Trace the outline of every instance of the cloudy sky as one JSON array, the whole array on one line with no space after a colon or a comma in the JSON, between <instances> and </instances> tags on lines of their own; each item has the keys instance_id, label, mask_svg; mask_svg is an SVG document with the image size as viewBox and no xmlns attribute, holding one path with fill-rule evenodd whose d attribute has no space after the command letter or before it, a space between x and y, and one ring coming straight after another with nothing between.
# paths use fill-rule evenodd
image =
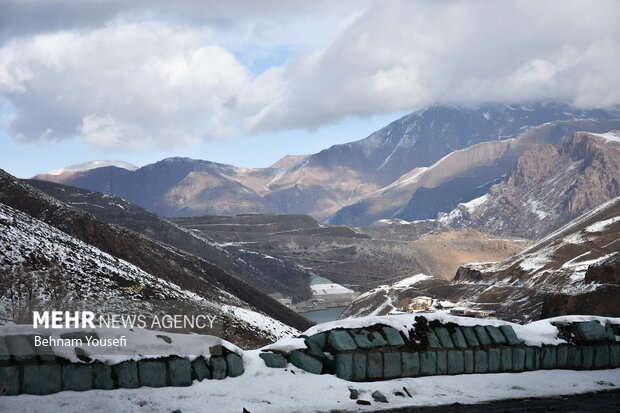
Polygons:
<instances>
[{"instance_id":1,"label":"cloudy sky","mask_svg":"<svg viewBox=\"0 0 620 413\"><path fill-rule=\"evenodd\" d=\"M580 106L601 107L620 104L620 1L584 1L326 1L250 0L244 1L0 0L0 168L23 177L87 160L122 159L140 166L170 156L187 156L250 167L268 166L286 153L312 153L336 143L358 140L407 112L433 104L475 105L484 101L522 102L545 99L562 99Z\"/></svg>"}]
</instances>

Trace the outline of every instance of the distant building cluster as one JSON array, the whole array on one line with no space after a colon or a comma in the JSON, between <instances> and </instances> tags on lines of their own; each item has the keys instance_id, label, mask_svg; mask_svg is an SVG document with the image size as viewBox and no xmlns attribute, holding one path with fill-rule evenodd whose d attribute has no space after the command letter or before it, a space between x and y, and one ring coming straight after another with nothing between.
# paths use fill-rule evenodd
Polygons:
<instances>
[{"instance_id":1,"label":"distant building cluster","mask_svg":"<svg viewBox=\"0 0 620 413\"><path fill-rule=\"evenodd\" d=\"M426 296L419 296L410 298L400 310L394 310L390 313L401 313L406 312L410 313L421 312L429 313L436 312L446 312L452 315L479 318L493 318L495 315L495 311L491 310L478 309L466 307L461 303L454 303L450 301L434 299L434 298Z\"/></svg>"}]
</instances>

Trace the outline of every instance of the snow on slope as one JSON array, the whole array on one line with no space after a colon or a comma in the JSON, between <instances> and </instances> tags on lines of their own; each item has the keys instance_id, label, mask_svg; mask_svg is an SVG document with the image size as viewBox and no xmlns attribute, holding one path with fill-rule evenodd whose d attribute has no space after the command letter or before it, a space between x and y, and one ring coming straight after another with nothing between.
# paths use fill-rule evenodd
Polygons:
<instances>
[{"instance_id":1,"label":"snow on slope","mask_svg":"<svg viewBox=\"0 0 620 413\"><path fill-rule=\"evenodd\" d=\"M141 300L140 291L149 289L149 299L159 299L174 300L190 303L193 307L204 308L215 311L229 322L237 325L248 326L256 333L275 339L295 334L297 330L267 316L240 306L242 302L224 290L214 287L216 294L225 305L207 300L192 292L183 289L174 283L163 280L148 273L130 263L112 256L61 231L12 208L0 202L0 269L9 271L24 262L45 267L51 261L57 261L65 283L70 291L79 291L81 300L95 300L101 303L122 302L128 300ZM40 296L44 298L44 293L40 290Z\"/></svg>"},{"instance_id":2,"label":"snow on slope","mask_svg":"<svg viewBox=\"0 0 620 413\"><path fill-rule=\"evenodd\" d=\"M620 197L616 197L574 220L547 236L528 248L504 261L497 263L466 263L464 267L486 273L500 273L516 266L527 272L528 282L530 286L559 288L561 292L570 293L590 290L596 288L596 284L584 285L584 278L587 270L590 265L602 262L620 251ZM510 277L501 281L508 284L513 284L519 281Z\"/></svg>"},{"instance_id":3,"label":"snow on slope","mask_svg":"<svg viewBox=\"0 0 620 413\"><path fill-rule=\"evenodd\" d=\"M45 174L50 175L59 175L67 172L71 172L86 171L98 168L113 166L119 168L125 169L131 171L137 170L138 167L130 163L124 161L104 160L94 160L96 161L91 161L79 163L45 173Z\"/></svg>"},{"instance_id":4,"label":"snow on slope","mask_svg":"<svg viewBox=\"0 0 620 413\"><path fill-rule=\"evenodd\" d=\"M595 135L603 138L610 141L620 142L620 130L613 130L606 133L600 134L593 134Z\"/></svg>"}]
</instances>

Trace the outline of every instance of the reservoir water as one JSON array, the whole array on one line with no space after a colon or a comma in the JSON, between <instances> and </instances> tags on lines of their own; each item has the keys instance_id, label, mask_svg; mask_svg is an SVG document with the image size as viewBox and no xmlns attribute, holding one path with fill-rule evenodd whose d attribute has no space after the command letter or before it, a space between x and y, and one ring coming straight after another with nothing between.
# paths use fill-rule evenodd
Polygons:
<instances>
[{"instance_id":1,"label":"reservoir water","mask_svg":"<svg viewBox=\"0 0 620 413\"><path fill-rule=\"evenodd\" d=\"M318 310L298 313L312 321L316 322L317 324L336 320L343 312L346 307L335 307L322 310Z\"/></svg>"}]
</instances>

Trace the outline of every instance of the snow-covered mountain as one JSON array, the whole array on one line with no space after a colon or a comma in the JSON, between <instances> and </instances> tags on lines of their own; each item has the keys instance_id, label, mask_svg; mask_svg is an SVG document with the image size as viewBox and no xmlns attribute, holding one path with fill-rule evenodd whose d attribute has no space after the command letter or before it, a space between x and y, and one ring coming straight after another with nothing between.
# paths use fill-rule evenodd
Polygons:
<instances>
[{"instance_id":1,"label":"snow-covered mountain","mask_svg":"<svg viewBox=\"0 0 620 413\"><path fill-rule=\"evenodd\" d=\"M545 102L525 105L486 104L476 108L437 106L414 112L395 121L364 139L331 147L308 157L290 158L269 168L250 169L183 158L172 158L131 171L114 167L107 167L66 175L38 175L36 179L42 179L117 195L161 215L172 216L194 216L208 214L231 215L243 213L297 213L308 214L319 220L324 220L343 208L354 204L369 194L387 187L416 168L429 167L449 154L483 142L508 140L522 134L531 128L547 122L591 118L620 118L620 111L617 107L606 110L583 110L561 102ZM377 219L390 217L373 215L372 219L361 219L358 215L370 214L362 208L355 207L347 213L332 219L334 224L355 224L364 220L364 226ZM403 205L411 198L412 193L407 193Z\"/></svg>"},{"instance_id":2,"label":"snow-covered mountain","mask_svg":"<svg viewBox=\"0 0 620 413\"><path fill-rule=\"evenodd\" d=\"M328 223L364 226L380 219L401 219L409 221L423 219L435 218L439 212L449 212L460 203L467 202L486 193L492 185L502 182L522 153L541 144L548 144L554 146L561 146L563 141L578 131L588 131L599 132L620 127L620 121L608 120L578 120L553 122L531 128L526 132L514 138L479 143L450 153L428 167L415 168L388 185L363 197L355 203L340 210L333 216L328 219Z\"/></svg>"},{"instance_id":3,"label":"snow-covered mountain","mask_svg":"<svg viewBox=\"0 0 620 413\"><path fill-rule=\"evenodd\" d=\"M112 166L113 167L124 169L129 171L133 171L139 168L138 167L128 162L115 160L97 160L91 161L83 162L66 167L51 171L46 173L48 175L54 175L56 176L64 174L69 173L84 171L88 171L93 169Z\"/></svg>"}]
</instances>

